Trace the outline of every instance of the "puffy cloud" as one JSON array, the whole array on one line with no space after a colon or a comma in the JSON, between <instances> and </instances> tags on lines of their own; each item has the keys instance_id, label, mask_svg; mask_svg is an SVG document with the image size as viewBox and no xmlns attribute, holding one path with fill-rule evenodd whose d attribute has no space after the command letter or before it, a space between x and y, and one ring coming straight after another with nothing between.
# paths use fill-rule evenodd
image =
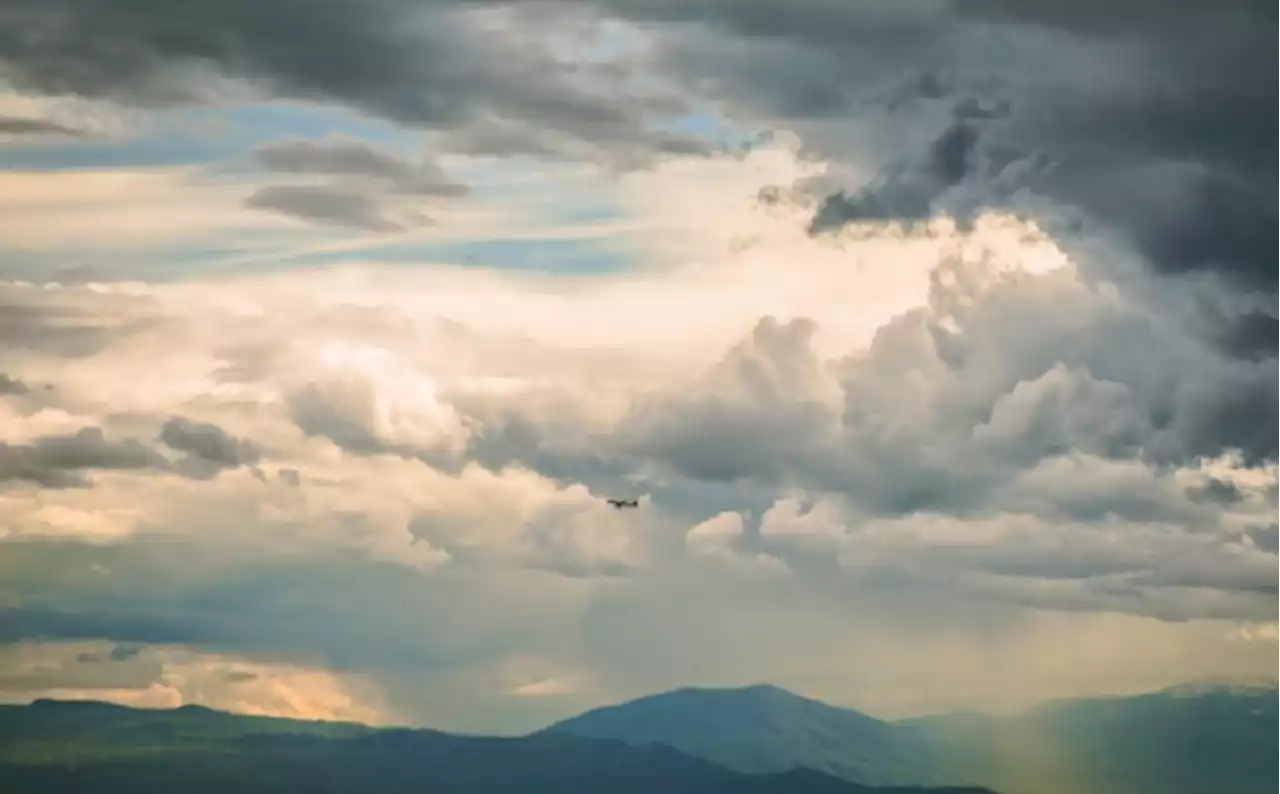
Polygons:
<instances>
[{"instance_id":1,"label":"puffy cloud","mask_svg":"<svg viewBox=\"0 0 1280 794\"><path fill-rule=\"evenodd\" d=\"M196 477L213 477L223 469L251 465L258 461L260 455L252 442L230 436L221 428L208 422L194 422L184 417L172 417L160 429L159 440L174 450L188 454L176 464L179 470Z\"/></svg>"},{"instance_id":2,"label":"puffy cloud","mask_svg":"<svg viewBox=\"0 0 1280 794\"><path fill-rule=\"evenodd\" d=\"M411 719L457 729L517 729L604 700L673 685L771 680L840 702L891 713L1157 686L1200 675L1273 670L1275 646L1247 639L1275 623L1275 417L1242 397L1276 381L1274 359L1236 357L1204 339L1185 303L1203 294L1191 279L1122 287L1087 267L1036 224L986 212L965 223L873 224L839 239L808 235L803 210L754 202L760 188L813 175L779 146L743 157L668 164L617 184L653 268L573 277L436 266L363 266L141 283L0 286L7 368L53 388L0 400L0 421L19 469L93 474L94 487L54 490L7 482L0 491L5 553L0 558L1 639L116 643L238 660L215 675L217 688L255 685L273 663L367 677ZM122 465L164 458L140 438L217 467L218 477L151 476ZM239 702L288 711L268 690ZM638 498L638 510L611 510L605 498Z\"/></svg>"},{"instance_id":3,"label":"puffy cloud","mask_svg":"<svg viewBox=\"0 0 1280 794\"><path fill-rule=\"evenodd\" d=\"M790 570L782 560L767 554L746 552L739 548L746 529L740 513L728 511L712 517L690 528L685 536L685 544L691 554L712 559L736 572L753 577L772 577L789 575Z\"/></svg>"}]
</instances>

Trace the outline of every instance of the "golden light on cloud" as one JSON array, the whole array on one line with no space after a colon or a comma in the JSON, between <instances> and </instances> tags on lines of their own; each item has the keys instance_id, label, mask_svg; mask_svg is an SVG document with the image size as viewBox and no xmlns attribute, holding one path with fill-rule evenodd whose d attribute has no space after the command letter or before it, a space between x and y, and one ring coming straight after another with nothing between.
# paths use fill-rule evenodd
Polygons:
<instances>
[{"instance_id":1,"label":"golden light on cloud","mask_svg":"<svg viewBox=\"0 0 1280 794\"><path fill-rule=\"evenodd\" d=\"M309 720L348 721L378 725L398 722L376 686L364 677L290 663L255 661L237 656L162 645L132 646L83 641L79 642L31 642L0 646L0 699L13 704L38 698L103 700L141 708L174 708L185 705L198 705L237 713Z\"/></svg>"}]
</instances>

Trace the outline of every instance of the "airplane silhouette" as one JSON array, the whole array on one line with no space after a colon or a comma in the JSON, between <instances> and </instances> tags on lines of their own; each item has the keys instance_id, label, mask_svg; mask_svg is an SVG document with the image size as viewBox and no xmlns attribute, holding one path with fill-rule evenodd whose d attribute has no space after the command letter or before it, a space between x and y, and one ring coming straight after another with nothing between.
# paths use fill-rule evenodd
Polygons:
<instances>
[{"instance_id":1,"label":"airplane silhouette","mask_svg":"<svg viewBox=\"0 0 1280 794\"><path fill-rule=\"evenodd\" d=\"M634 508L638 508L638 500L635 499L629 500L610 498L606 502L616 509L621 509L629 507Z\"/></svg>"}]
</instances>

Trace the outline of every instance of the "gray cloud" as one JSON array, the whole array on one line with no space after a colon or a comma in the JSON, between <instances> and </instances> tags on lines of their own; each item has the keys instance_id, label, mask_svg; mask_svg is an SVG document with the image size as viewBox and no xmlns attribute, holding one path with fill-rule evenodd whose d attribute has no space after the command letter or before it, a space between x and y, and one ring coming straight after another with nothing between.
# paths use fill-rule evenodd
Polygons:
<instances>
[{"instance_id":1,"label":"gray cloud","mask_svg":"<svg viewBox=\"0 0 1280 794\"><path fill-rule=\"evenodd\" d=\"M824 405L822 391L828 383L809 345L817 326L811 321L800 318L783 324L770 317L762 319L747 339L738 345L705 377L699 390L640 405L628 422L624 447L634 454L669 461L685 476L714 480L759 479L776 482L790 478L825 446L825 439L839 426L830 406Z\"/></svg>"},{"instance_id":2,"label":"gray cloud","mask_svg":"<svg viewBox=\"0 0 1280 794\"><path fill-rule=\"evenodd\" d=\"M0 443L0 481L23 481L50 488L78 488L92 485L88 473L94 470L147 470L176 473L192 479L210 479L225 469L251 465L259 459L259 453L251 442L233 437L214 425L174 417L164 424L158 439L173 449L187 454L175 463L146 444L134 438L110 439L100 427L85 427L71 434L44 436L25 444Z\"/></svg>"},{"instance_id":3,"label":"gray cloud","mask_svg":"<svg viewBox=\"0 0 1280 794\"><path fill-rule=\"evenodd\" d=\"M265 167L275 172L328 177L330 182L316 185L274 185L258 189L245 201L248 206L277 212L317 223L329 223L377 231L397 231L431 222L426 213L415 204L405 201L411 197L418 200L456 198L467 195L470 188L451 180L439 165L428 160L414 162L396 153L366 142L337 136L315 139L289 138L264 144L255 151L256 159Z\"/></svg>"},{"instance_id":4,"label":"gray cloud","mask_svg":"<svg viewBox=\"0 0 1280 794\"><path fill-rule=\"evenodd\" d=\"M352 1L330 3L321 15L302 2L274 3L268 11L247 0L234 0L212 15L196 4L170 4L139 0L105 6L85 0L55 0L49 3L24 0L7 5L0 42L0 64L17 87L37 92L72 93L141 103L205 101L213 98L212 76L240 77L271 93L307 100L342 103L389 119L448 131L498 122L517 134L506 138L503 145L538 153L541 130L550 131L558 149L575 142L604 157L655 149L655 143L678 137L648 125L649 111L671 111L673 101L642 92L605 68L588 74L556 57L542 35L559 17L545 9L525 11L519 3L505 14L470 2ZM535 131L533 146L521 146L517 140L525 129Z\"/></svg>"},{"instance_id":5,"label":"gray cloud","mask_svg":"<svg viewBox=\"0 0 1280 794\"><path fill-rule=\"evenodd\" d=\"M538 574L507 571L491 576L425 578L411 570L342 553L285 555L237 550L209 540L138 540L135 544L99 547L50 541L11 545L0 560L0 578L8 593L42 594L40 598L0 609L0 642L27 639L102 639L124 644L179 644L198 648L263 655L318 656L323 663L340 669L393 667L431 671L527 646L540 631L556 631L543 617L569 590ZM113 572L111 577L85 577L82 572L93 563ZM462 616L454 607L467 602L480 608ZM417 603L414 609L388 609L389 604Z\"/></svg>"},{"instance_id":6,"label":"gray cloud","mask_svg":"<svg viewBox=\"0 0 1280 794\"><path fill-rule=\"evenodd\" d=\"M967 215L983 207L1009 208L1047 222L1088 266L1114 275L1116 262L1098 260L1080 239L1075 223L1125 239L1158 274L1220 274L1242 291L1266 294L1266 313L1226 316L1210 336L1233 340L1249 354L1275 355L1274 310L1277 205L1274 185L1277 94L1269 75L1274 57L1275 7L1256 0L1207 5L1188 2L1126 4L1030 2L874 3L648 3L602 0L602 5L638 19L701 23L657 38L649 67L709 87L737 117L797 129L810 153L852 165L850 177L833 176L809 188L827 199L817 206L812 229L820 233L856 220L917 220L937 211Z\"/></svg>"},{"instance_id":7,"label":"gray cloud","mask_svg":"<svg viewBox=\"0 0 1280 794\"><path fill-rule=\"evenodd\" d=\"M59 136L78 137L84 135L85 131L64 123L50 119L42 118L34 118L0 115L0 135L29 136Z\"/></svg>"},{"instance_id":8,"label":"gray cloud","mask_svg":"<svg viewBox=\"0 0 1280 794\"><path fill-rule=\"evenodd\" d=\"M389 150L361 141L334 135L316 140L289 138L263 144L254 153L263 166L277 172L334 176L361 177L372 179L399 192L438 197L458 197L468 195L468 187L452 181L439 165L427 160L415 162Z\"/></svg>"},{"instance_id":9,"label":"gray cloud","mask_svg":"<svg viewBox=\"0 0 1280 794\"><path fill-rule=\"evenodd\" d=\"M232 436L218 426L209 423L195 422L184 417L177 416L170 418L162 427L157 439L176 451L187 453L176 465L177 470L187 476L197 479L208 479L214 477L223 470L254 465L260 458L260 453L252 442Z\"/></svg>"},{"instance_id":10,"label":"gray cloud","mask_svg":"<svg viewBox=\"0 0 1280 794\"><path fill-rule=\"evenodd\" d=\"M96 469L117 470L169 469L169 460L135 439L109 440L99 427L85 427L73 434L43 437L31 443L14 445L0 441L0 480L22 480L52 488L85 487L90 484L84 471Z\"/></svg>"},{"instance_id":11,"label":"gray cloud","mask_svg":"<svg viewBox=\"0 0 1280 794\"><path fill-rule=\"evenodd\" d=\"M0 301L0 343L11 355L32 354L71 358L85 358L95 355L121 339L148 329L161 320L151 299L115 294L109 298L115 311L103 312L101 304L88 309L81 299L85 293L70 289L42 293L5 290Z\"/></svg>"},{"instance_id":12,"label":"gray cloud","mask_svg":"<svg viewBox=\"0 0 1280 794\"><path fill-rule=\"evenodd\" d=\"M1239 502L1243 497L1239 488L1232 483L1215 478L1210 478L1203 484L1189 488L1187 494L1193 501L1208 501L1229 504Z\"/></svg>"},{"instance_id":13,"label":"gray cloud","mask_svg":"<svg viewBox=\"0 0 1280 794\"><path fill-rule=\"evenodd\" d=\"M245 200L247 206L276 212L313 223L342 225L377 232L393 232L430 223L430 219L421 212L397 208L381 196L361 187L335 184L319 185L275 185L259 188Z\"/></svg>"},{"instance_id":14,"label":"gray cloud","mask_svg":"<svg viewBox=\"0 0 1280 794\"><path fill-rule=\"evenodd\" d=\"M21 380L13 377L5 373L0 373L0 395L18 395L30 393L30 388Z\"/></svg>"}]
</instances>

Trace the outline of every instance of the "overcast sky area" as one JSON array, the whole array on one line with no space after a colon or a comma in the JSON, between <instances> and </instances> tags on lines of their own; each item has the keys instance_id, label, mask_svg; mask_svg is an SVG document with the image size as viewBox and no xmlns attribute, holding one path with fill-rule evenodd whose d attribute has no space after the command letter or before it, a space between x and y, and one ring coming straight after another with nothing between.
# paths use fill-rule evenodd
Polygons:
<instances>
[{"instance_id":1,"label":"overcast sky area","mask_svg":"<svg viewBox=\"0 0 1280 794\"><path fill-rule=\"evenodd\" d=\"M564 0L223 0L10 0L0 5L0 701L79 697L502 733L523 731L600 704L685 685L730 686L766 682L885 718L956 709L1011 710L1055 697L1148 691L1182 682L1275 676L1277 656L1276 4L1259 0ZM608 498L638 498L638 509L612 510Z\"/></svg>"}]
</instances>

